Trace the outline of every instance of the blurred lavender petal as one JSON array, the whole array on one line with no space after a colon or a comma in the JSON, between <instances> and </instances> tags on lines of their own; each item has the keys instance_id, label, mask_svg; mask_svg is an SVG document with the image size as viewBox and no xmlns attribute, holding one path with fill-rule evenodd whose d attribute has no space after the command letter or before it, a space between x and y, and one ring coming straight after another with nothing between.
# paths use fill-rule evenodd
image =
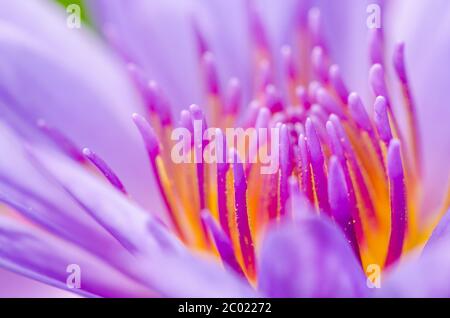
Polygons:
<instances>
[{"instance_id":1,"label":"blurred lavender petal","mask_svg":"<svg viewBox=\"0 0 450 318\"><path fill-rule=\"evenodd\" d=\"M294 223L286 224L269 232L263 243L260 256L259 275L259 289L270 297L363 297L367 294L366 278L348 243L341 232L327 220L315 217Z\"/></svg>"},{"instance_id":2,"label":"blurred lavender petal","mask_svg":"<svg viewBox=\"0 0 450 318\"><path fill-rule=\"evenodd\" d=\"M0 15L0 98L1 104L0 113L30 138L35 139L37 135L34 129L37 120L42 118L50 125L61 131L80 148L87 146L105 159L122 179L132 195L141 203L153 206L158 203L158 195L152 195L153 189L152 178L138 134L130 119L132 113L143 109L142 102L128 80L126 71L89 31L67 28L65 17L62 10L53 3L41 1L2 1Z\"/></svg>"},{"instance_id":3,"label":"blurred lavender petal","mask_svg":"<svg viewBox=\"0 0 450 318\"><path fill-rule=\"evenodd\" d=\"M450 74L447 67L450 63L450 2L443 0L435 0L427 1L414 0L410 1L397 1L393 2L388 28L393 31L389 33L392 42L403 41L405 45L406 65L416 103L423 151L425 183L424 202L422 209L424 217L428 217L432 211L436 211L442 203L442 198L447 190L450 167L449 159L450 153L449 125L450 111L448 104L450 97Z\"/></svg>"},{"instance_id":4,"label":"blurred lavender petal","mask_svg":"<svg viewBox=\"0 0 450 318\"><path fill-rule=\"evenodd\" d=\"M109 37L113 37L113 44L120 53L126 55L128 61L137 65L144 70L149 79L156 80L164 89L174 108L181 109L191 104L200 102L200 84L199 61L196 55L196 46L192 24L191 10L195 7L195 2L189 0L180 2L175 0L161 1L147 1L139 0L131 2L123 0L111 1L101 0L87 3L92 10L95 23L101 31L106 32Z\"/></svg>"},{"instance_id":5,"label":"blurred lavender petal","mask_svg":"<svg viewBox=\"0 0 450 318\"><path fill-rule=\"evenodd\" d=\"M381 289L377 290L376 297L408 297L416 298L429 297L433 298L438 297L450 297L450 284L448 283L450 279L450 241L447 237L433 245L428 251L419 257L413 253L390 272L383 273Z\"/></svg>"},{"instance_id":6,"label":"blurred lavender petal","mask_svg":"<svg viewBox=\"0 0 450 318\"><path fill-rule=\"evenodd\" d=\"M94 256L83 251L77 247L60 240L13 218L5 216L0 216L0 266L9 270L60 288L69 289L66 283L68 276L67 269L70 264L79 265L81 288L73 291L85 296L85 292L93 295L114 297L138 296L151 295L150 291L140 287L105 263L100 261Z\"/></svg>"},{"instance_id":7,"label":"blurred lavender petal","mask_svg":"<svg viewBox=\"0 0 450 318\"><path fill-rule=\"evenodd\" d=\"M423 253L426 253L433 248L433 246L440 242L444 240L450 240L450 210L448 210L443 216L440 220L438 224L434 229L424 248Z\"/></svg>"}]
</instances>

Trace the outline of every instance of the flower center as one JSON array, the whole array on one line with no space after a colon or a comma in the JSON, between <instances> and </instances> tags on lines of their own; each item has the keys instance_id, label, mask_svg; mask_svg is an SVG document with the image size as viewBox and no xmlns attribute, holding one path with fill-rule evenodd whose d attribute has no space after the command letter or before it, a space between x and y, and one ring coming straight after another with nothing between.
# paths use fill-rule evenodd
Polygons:
<instances>
[{"instance_id":1,"label":"flower center","mask_svg":"<svg viewBox=\"0 0 450 318\"><path fill-rule=\"evenodd\" d=\"M278 128L279 132L279 168L272 174L262 174L259 169L263 163L259 157L254 160L240 160L254 157L259 150L270 148L271 140L258 140L245 146L243 150L223 142L223 149L233 148L229 152L234 159L231 164L224 160L214 163L194 162L175 163L171 158L173 124L169 104L162 91L155 82L149 81L137 65L130 64L129 69L133 80L142 94L148 107L148 118L134 114L133 119L141 134L150 159L150 164L169 215L169 225L183 242L191 248L217 256L229 267L255 283L257 275L255 256L261 239L269 224L275 225L286 218L303 218L315 213L327 215L341 228L354 252L364 268L373 263L385 268L398 259L403 253L420 244L428 237L431 229L418 227L417 217L420 195L421 166L420 145L414 103L406 71L403 44L396 46L393 60L408 124L405 133L400 128L390 93L397 88L388 86L384 72L383 37L380 29L370 31L370 50L373 64L369 74L369 82L374 94L373 115L369 115L360 97L355 93L350 93L342 77L340 68L331 61L321 29L320 10L313 8L298 26L296 40L291 46L283 46L279 54L272 53L261 19L251 4L248 12L253 43L253 97L247 108L242 105L242 89L239 79L231 78L225 91L221 86L215 57L199 27L194 24L205 96L204 111L196 104L181 112L179 126L193 132L194 121L201 121L203 129L216 126L216 135L223 136L223 130L229 127ZM87 148L83 153L107 178L112 184L126 195L126 191L118 178L105 162ZM205 140L194 140L185 144L191 157L206 147ZM46 128L50 135L65 148L73 152L72 147L56 133ZM282 69L276 69L277 61L281 61Z\"/></svg>"}]
</instances>

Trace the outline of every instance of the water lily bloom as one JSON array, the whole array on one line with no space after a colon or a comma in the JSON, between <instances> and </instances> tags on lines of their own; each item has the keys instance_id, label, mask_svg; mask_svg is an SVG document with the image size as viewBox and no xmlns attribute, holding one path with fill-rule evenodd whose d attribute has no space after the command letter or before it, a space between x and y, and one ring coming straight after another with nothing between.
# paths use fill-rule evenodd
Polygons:
<instances>
[{"instance_id":1,"label":"water lily bloom","mask_svg":"<svg viewBox=\"0 0 450 318\"><path fill-rule=\"evenodd\" d=\"M449 40L448 1L323 1L319 0L261 1L98 0L85 2L93 26L67 27L67 13L51 1L0 1L0 295L4 296L173 297L449 297L450 259L449 193L448 189L450 142L448 131ZM174 162L172 152L177 141L172 134L177 127L193 133L196 121L202 123L201 132L212 131L221 151L215 163L193 160ZM224 137L227 128L276 128L278 133L238 147ZM209 146L203 137L180 143L190 159L205 152ZM278 159L274 173L261 173L264 160L260 153L270 153Z\"/></svg>"}]
</instances>

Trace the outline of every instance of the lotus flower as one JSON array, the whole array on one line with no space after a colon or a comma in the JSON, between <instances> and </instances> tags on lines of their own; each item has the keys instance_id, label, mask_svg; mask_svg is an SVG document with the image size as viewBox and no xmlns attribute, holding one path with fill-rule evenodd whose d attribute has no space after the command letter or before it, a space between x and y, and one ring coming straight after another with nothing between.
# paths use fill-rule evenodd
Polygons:
<instances>
[{"instance_id":1,"label":"lotus flower","mask_svg":"<svg viewBox=\"0 0 450 318\"><path fill-rule=\"evenodd\" d=\"M93 27L67 28L67 13L50 1L0 1L0 202L0 294L4 296L185 297L361 297L450 296L450 248L447 180L449 175L448 92L449 79L448 0L420 1L379 1L376 5L359 1L180 1L108 0L86 1ZM171 157L173 129L181 126L191 132L194 119L200 121L221 135L229 127L279 128L279 168L272 174L260 174L261 161L249 163L241 152L230 151L235 161L211 164L195 162L176 164ZM367 29L372 8L382 10L381 28ZM206 147L203 140L186 143L191 154ZM73 267L78 271L79 285L69 285ZM253 151L270 146L259 141ZM382 270L374 278L372 270Z\"/></svg>"}]
</instances>

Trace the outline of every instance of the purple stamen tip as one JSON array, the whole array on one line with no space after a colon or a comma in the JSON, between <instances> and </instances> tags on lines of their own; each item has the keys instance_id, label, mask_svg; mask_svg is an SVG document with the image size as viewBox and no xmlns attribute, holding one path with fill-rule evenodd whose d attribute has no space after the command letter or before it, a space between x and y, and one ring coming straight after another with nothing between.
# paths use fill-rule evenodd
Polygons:
<instances>
[{"instance_id":1,"label":"purple stamen tip","mask_svg":"<svg viewBox=\"0 0 450 318\"><path fill-rule=\"evenodd\" d=\"M305 124L307 141L308 147L311 155L311 159L314 161L318 161L323 160L323 155L321 146L320 141L315 128L311 119L311 118L308 117Z\"/></svg>"},{"instance_id":2,"label":"purple stamen tip","mask_svg":"<svg viewBox=\"0 0 450 318\"><path fill-rule=\"evenodd\" d=\"M281 48L281 53L283 61L284 66L286 70L287 75L290 80L295 80L297 76L297 72L294 60L292 54L292 49L290 46L286 45Z\"/></svg>"},{"instance_id":3,"label":"purple stamen tip","mask_svg":"<svg viewBox=\"0 0 450 318\"><path fill-rule=\"evenodd\" d=\"M354 230L352 214L350 201L348 187L346 183L345 175L342 167L337 157L332 155L329 162L328 186L329 202L333 217L336 222L344 232L345 236L355 252L359 255L356 237Z\"/></svg>"},{"instance_id":4,"label":"purple stamen tip","mask_svg":"<svg viewBox=\"0 0 450 318\"><path fill-rule=\"evenodd\" d=\"M307 147L309 151L313 174L313 177L318 200L319 207L324 213L329 213L328 194L326 183L327 183L326 179L324 163L324 157L320 141L315 128L311 119L312 118L307 118L305 126L306 131L307 143Z\"/></svg>"},{"instance_id":5,"label":"purple stamen tip","mask_svg":"<svg viewBox=\"0 0 450 318\"><path fill-rule=\"evenodd\" d=\"M200 27L197 19L193 18L192 17L191 24L192 28L195 38L199 55L201 56L206 52L208 51L208 45L203 33Z\"/></svg>"},{"instance_id":6,"label":"purple stamen tip","mask_svg":"<svg viewBox=\"0 0 450 318\"><path fill-rule=\"evenodd\" d=\"M326 62L326 58L322 48L323 47L317 46L313 48L311 55L311 59L312 65L316 74L321 81L325 83L328 82L328 67Z\"/></svg>"},{"instance_id":7,"label":"purple stamen tip","mask_svg":"<svg viewBox=\"0 0 450 318\"><path fill-rule=\"evenodd\" d=\"M392 138L392 134L387 110L387 104L386 99L382 96L378 96L375 101L374 106L374 121L379 135L381 140L386 144L388 144Z\"/></svg>"},{"instance_id":8,"label":"purple stamen tip","mask_svg":"<svg viewBox=\"0 0 450 318\"><path fill-rule=\"evenodd\" d=\"M61 132L60 131L49 126L44 119L38 119L36 124L40 130L44 133L70 157L78 162L83 163L85 162L85 158L80 150L71 139L70 139Z\"/></svg>"},{"instance_id":9,"label":"purple stamen tip","mask_svg":"<svg viewBox=\"0 0 450 318\"><path fill-rule=\"evenodd\" d=\"M348 199L348 189L346 184L345 179L344 173L337 157L336 156L332 156L329 161L328 170L328 186L330 206L333 212L334 218L339 222L342 217L345 213L349 212Z\"/></svg>"},{"instance_id":10,"label":"purple stamen tip","mask_svg":"<svg viewBox=\"0 0 450 318\"><path fill-rule=\"evenodd\" d=\"M192 135L194 131L194 129L193 128L191 115L189 111L185 110L182 110L180 114L180 126L189 130Z\"/></svg>"},{"instance_id":11,"label":"purple stamen tip","mask_svg":"<svg viewBox=\"0 0 450 318\"><path fill-rule=\"evenodd\" d=\"M369 49L370 59L372 64L383 64L383 39L382 32L378 29L370 29L369 32Z\"/></svg>"},{"instance_id":12,"label":"purple stamen tip","mask_svg":"<svg viewBox=\"0 0 450 318\"><path fill-rule=\"evenodd\" d=\"M147 85L147 99L149 110L157 113L163 125L171 125L172 121L170 110L170 107L161 89L158 85L156 81L150 80Z\"/></svg>"},{"instance_id":13,"label":"purple stamen tip","mask_svg":"<svg viewBox=\"0 0 450 318\"><path fill-rule=\"evenodd\" d=\"M148 153L153 160L160 152L160 148L158 140L156 135L153 129L145 118L140 115L136 113L131 116L140 133L146 147Z\"/></svg>"},{"instance_id":14,"label":"purple stamen tip","mask_svg":"<svg viewBox=\"0 0 450 318\"><path fill-rule=\"evenodd\" d=\"M396 45L394 50L393 61L394 66L396 73L400 80L403 84L406 84L408 80L407 77L406 69L405 64L404 47L404 43L402 42Z\"/></svg>"},{"instance_id":15,"label":"purple stamen tip","mask_svg":"<svg viewBox=\"0 0 450 318\"><path fill-rule=\"evenodd\" d=\"M332 85L343 103L346 103L349 92L343 80L340 70L338 66L334 64L334 65L330 66L329 73L329 77Z\"/></svg>"},{"instance_id":16,"label":"purple stamen tip","mask_svg":"<svg viewBox=\"0 0 450 318\"><path fill-rule=\"evenodd\" d=\"M321 12L319 8L316 7L312 8L308 11L308 28L312 36L313 44L314 45L318 45L322 44L323 40L321 36Z\"/></svg>"},{"instance_id":17,"label":"purple stamen tip","mask_svg":"<svg viewBox=\"0 0 450 318\"><path fill-rule=\"evenodd\" d=\"M345 116L340 106L335 99L327 90L322 87L321 87L316 90L316 98L318 103L323 107L330 113L335 113L342 118L346 117Z\"/></svg>"},{"instance_id":18,"label":"purple stamen tip","mask_svg":"<svg viewBox=\"0 0 450 318\"><path fill-rule=\"evenodd\" d=\"M272 113L274 113L282 111L284 107L283 104L280 94L280 93L274 85L268 85L265 90L266 98L266 104L267 108L269 108Z\"/></svg>"},{"instance_id":19,"label":"purple stamen tip","mask_svg":"<svg viewBox=\"0 0 450 318\"><path fill-rule=\"evenodd\" d=\"M240 243L245 264L247 268L251 268L255 265L253 244L253 240L250 232L247 207L247 182L242 162L235 148L230 150L230 155L233 160L234 187L235 195L235 202L236 218L238 229Z\"/></svg>"},{"instance_id":20,"label":"purple stamen tip","mask_svg":"<svg viewBox=\"0 0 450 318\"><path fill-rule=\"evenodd\" d=\"M317 102L317 97L316 99L318 89L322 87L320 83L316 81L313 81L309 83L307 91L309 102L312 104Z\"/></svg>"},{"instance_id":21,"label":"purple stamen tip","mask_svg":"<svg viewBox=\"0 0 450 318\"><path fill-rule=\"evenodd\" d=\"M304 86L301 86L301 85L297 87L295 91L298 101L305 109L308 109L310 106L310 104L307 91Z\"/></svg>"},{"instance_id":22,"label":"purple stamen tip","mask_svg":"<svg viewBox=\"0 0 450 318\"><path fill-rule=\"evenodd\" d=\"M349 95L348 99L348 103L351 114L353 118L356 122L359 127L363 130L370 132L372 131L372 126L370 120L370 119L359 95L353 92Z\"/></svg>"},{"instance_id":23,"label":"purple stamen tip","mask_svg":"<svg viewBox=\"0 0 450 318\"><path fill-rule=\"evenodd\" d=\"M291 211L290 212L292 216L296 219L301 220L307 218L312 215L311 211L313 211L307 199L300 190L300 186L298 180L294 175L288 178L289 189L290 207Z\"/></svg>"},{"instance_id":24,"label":"purple stamen tip","mask_svg":"<svg viewBox=\"0 0 450 318\"><path fill-rule=\"evenodd\" d=\"M400 143L397 139L394 139L390 142L387 157L387 164L389 180L390 201L391 213L391 231L387 258L386 259L386 266L388 266L397 260L401 255L406 231L407 217L406 188L401 154Z\"/></svg>"},{"instance_id":25,"label":"purple stamen tip","mask_svg":"<svg viewBox=\"0 0 450 318\"><path fill-rule=\"evenodd\" d=\"M236 271L240 275L244 276L242 269L237 260L235 255L231 241L228 237L218 225L211 215L206 209L201 212L201 218L204 223L209 230L213 238L218 251L223 262L232 269Z\"/></svg>"},{"instance_id":26,"label":"purple stamen tip","mask_svg":"<svg viewBox=\"0 0 450 318\"><path fill-rule=\"evenodd\" d=\"M384 75L384 70L381 64L375 64L370 68L369 75L369 80L370 88L371 86L373 92L376 96L380 96L380 95L385 97L388 98L388 94L385 82Z\"/></svg>"},{"instance_id":27,"label":"purple stamen tip","mask_svg":"<svg viewBox=\"0 0 450 318\"><path fill-rule=\"evenodd\" d=\"M202 61L204 68L207 86L209 93L216 95L220 94L219 93L219 86L217 70L216 64L214 56L211 52L207 51L202 57Z\"/></svg>"},{"instance_id":28,"label":"purple stamen tip","mask_svg":"<svg viewBox=\"0 0 450 318\"><path fill-rule=\"evenodd\" d=\"M345 160L344 151L342 147L341 142L339 138L335 128L332 122L329 119L326 124L326 128L329 138L332 152L341 162Z\"/></svg>"},{"instance_id":29,"label":"purple stamen tip","mask_svg":"<svg viewBox=\"0 0 450 318\"><path fill-rule=\"evenodd\" d=\"M270 116L271 116L269 109L265 107L261 107L258 111L258 112L255 124L255 128L257 129L264 128L268 128L270 120Z\"/></svg>"},{"instance_id":30,"label":"purple stamen tip","mask_svg":"<svg viewBox=\"0 0 450 318\"><path fill-rule=\"evenodd\" d=\"M225 113L232 114L236 114L238 110L241 103L242 97L242 89L240 81L236 78L231 78L228 84L228 90L227 94L228 98L226 105Z\"/></svg>"},{"instance_id":31,"label":"purple stamen tip","mask_svg":"<svg viewBox=\"0 0 450 318\"><path fill-rule=\"evenodd\" d=\"M290 155L290 148L289 133L287 125L283 123L280 130L280 166L281 164L280 171L280 215L284 215L286 212L286 204L288 197L288 179L292 171L292 167Z\"/></svg>"}]
</instances>

